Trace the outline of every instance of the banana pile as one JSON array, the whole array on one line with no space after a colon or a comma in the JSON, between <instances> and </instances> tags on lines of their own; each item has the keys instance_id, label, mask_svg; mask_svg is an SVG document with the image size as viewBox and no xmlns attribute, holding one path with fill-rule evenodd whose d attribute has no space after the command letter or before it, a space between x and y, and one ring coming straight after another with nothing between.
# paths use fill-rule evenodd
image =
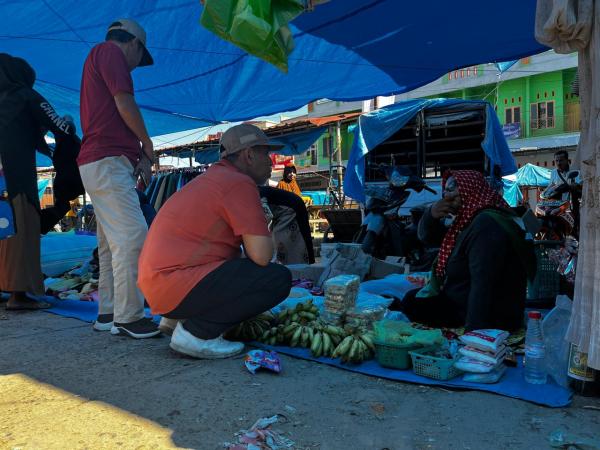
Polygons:
<instances>
[{"instance_id":1,"label":"banana pile","mask_svg":"<svg viewBox=\"0 0 600 450\"><path fill-rule=\"evenodd\" d=\"M264 313L245 321L239 324L225 334L226 339L242 341L252 341L260 339L266 331L271 329L271 325L274 319L273 315L269 313Z\"/></svg>"},{"instance_id":2,"label":"banana pile","mask_svg":"<svg viewBox=\"0 0 600 450\"><path fill-rule=\"evenodd\" d=\"M292 309L283 309L276 317L278 324L289 325L293 323L301 323L305 324L312 321L316 320L319 315L319 310L317 306L313 304L312 300L308 300L307 302L299 303Z\"/></svg>"},{"instance_id":3,"label":"banana pile","mask_svg":"<svg viewBox=\"0 0 600 450\"><path fill-rule=\"evenodd\" d=\"M373 337L372 333L362 330L357 330L344 338L334 350L332 356L334 358L341 358L342 363L360 363L366 360L372 359L375 351L375 347L373 341Z\"/></svg>"},{"instance_id":4,"label":"banana pile","mask_svg":"<svg viewBox=\"0 0 600 450\"><path fill-rule=\"evenodd\" d=\"M288 345L294 347L309 348L315 358L321 357L340 358L345 363L359 363L372 358L375 350L372 333L361 327L346 326L345 328L329 324L320 319L318 307L310 300L306 302L297 304L294 308L281 310L276 316L265 313L240 324L228 333L227 338L247 341L258 340L269 345Z\"/></svg>"}]
</instances>

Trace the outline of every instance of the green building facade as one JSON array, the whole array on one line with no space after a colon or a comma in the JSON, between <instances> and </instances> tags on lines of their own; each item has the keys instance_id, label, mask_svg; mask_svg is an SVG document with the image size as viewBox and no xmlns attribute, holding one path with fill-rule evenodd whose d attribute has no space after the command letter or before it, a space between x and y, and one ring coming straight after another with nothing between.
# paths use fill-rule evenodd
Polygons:
<instances>
[{"instance_id":1,"label":"green building facade","mask_svg":"<svg viewBox=\"0 0 600 450\"><path fill-rule=\"evenodd\" d=\"M499 77L497 83L481 85L432 95L426 98L452 98L470 100L486 100L494 105L500 122L506 128L507 139L520 139L580 132L580 117L579 98L571 93L571 87L576 75L576 67L549 72L538 72L529 65L529 58L525 58L517 63L511 70L518 70L524 73L530 71L531 75L505 80ZM335 124L316 143L306 154L295 157L295 163L299 170L306 171L327 170L330 163L330 154L335 148ZM446 75L441 81L441 85L448 85L451 80L465 77L476 78L483 77L485 67L481 65L452 72ZM343 123L342 128L342 159L346 163L353 141L353 123Z\"/></svg>"}]
</instances>

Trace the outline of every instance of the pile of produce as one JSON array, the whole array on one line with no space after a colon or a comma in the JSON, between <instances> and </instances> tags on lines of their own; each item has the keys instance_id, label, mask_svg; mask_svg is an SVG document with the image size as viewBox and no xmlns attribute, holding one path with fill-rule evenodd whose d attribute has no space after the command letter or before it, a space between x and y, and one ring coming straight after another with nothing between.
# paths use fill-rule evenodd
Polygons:
<instances>
[{"instance_id":1,"label":"pile of produce","mask_svg":"<svg viewBox=\"0 0 600 450\"><path fill-rule=\"evenodd\" d=\"M314 357L326 357L341 358L342 362L349 363L360 363L374 357L373 333L361 327L341 327L326 323L321 319L319 309L309 299L306 303L299 303L292 309L285 309L276 315L263 314L242 323L233 329L227 334L227 338L247 341L258 340L269 345L285 345L296 347L309 348Z\"/></svg>"},{"instance_id":2,"label":"pile of produce","mask_svg":"<svg viewBox=\"0 0 600 450\"><path fill-rule=\"evenodd\" d=\"M269 313L263 313L253 318L243 322L230 330L225 334L225 338L231 340L245 341L247 342L257 340L262 337L266 330L269 330L274 319L273 315Z\"/></svg>"}]
</instances>

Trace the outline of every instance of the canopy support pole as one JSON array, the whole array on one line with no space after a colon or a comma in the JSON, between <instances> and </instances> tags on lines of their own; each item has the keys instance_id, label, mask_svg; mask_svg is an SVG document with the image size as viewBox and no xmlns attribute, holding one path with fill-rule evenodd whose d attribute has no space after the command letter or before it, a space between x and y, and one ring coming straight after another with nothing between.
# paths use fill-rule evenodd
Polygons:
<instances>
[{"instance_id":1,"label":"canopy support pole","mask_svg":"<svg viewBox=\"0 0 600 450\"><path fill-rule=\"evenodd\" d=\"M337 172L338 184L337 188L338 194L341 204L342 209L344 205L344 199L342 199L342 185L343 181L342 166L342 151L341 128L341 122L339 119L336 123L336 133L337 167Z\"/></svg>"}]
</instances>

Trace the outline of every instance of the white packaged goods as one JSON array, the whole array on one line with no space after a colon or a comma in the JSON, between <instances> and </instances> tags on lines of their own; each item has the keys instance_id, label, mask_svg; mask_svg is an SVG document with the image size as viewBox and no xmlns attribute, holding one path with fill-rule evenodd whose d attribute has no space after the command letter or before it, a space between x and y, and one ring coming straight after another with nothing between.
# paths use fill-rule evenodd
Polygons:
<instances>
[{"instance_id":1,"label":"white packaged goods","mask_svg":"<svg viewBox=\"0 0 600 450\"><path fill-rule=\"evenodd\" d=\"M498 382L502 377L508 368L503 364L501 364L495 369L488 373L468 373L463 376L463 381L477 383L492 384Z\"/></svg>"},{"instance_id":2,"label":"white packaged goods","mask_svg":"<svg viewBox=\"0 0 600 450\"><path fill-rule=\"evenodd\" d=\"M497 353L495 354L488 352L483 351L474 347L467 346L459 348L459 353L464 356L479 360L486 363L495 365L503 361L506 354L506 346L502 345Z\"/></svg>"},{"instance_id":3,"label":"white packaged goods","mask_svg":"<svg viewBox=\"0 0 600 450\"><path fill-rule=\"evenodd\" d=\"M476 359L470 358L463 355L454 365L455 367L465 372L476 373L489 373L501 365L503 363L495 364L489 364Z\"/></svg>"},{"instance_id":4,"label":"white packaged goods","mask_svg":"<svg viewBox=\"0 0 600 450\"><path fill-rule=\"evenodd\" d=\"M325 298L325 309L333 312L345 312L346 310L355 306L361 279L355 275L339 275L326 281L324 288Z\"/></svg>"},{"instance_id":5,"label":"white packaged goods","mask_svg":"<svg viewBox=\"0 0 600 450\"><path fill-rule=\"evenodd\" d=\"M481 330L474 330L465 334L459 338L463 344L491 353L496 354L501 346L502 346L510 334L506 331L494 329L483 329Z\"/></svg>"},{"instance_id":6,"label":"white packaged goods","mask_svg":"<svg viewBox=\"0 0 600 450\"><path fill-rule=\"evenodd\" d=\"M360 285L360 278L356 275L339 275L326 281L324 286L325 300L325 310L322 317L326 322L337 325L342 323L347 310L355 307L358 294L358 290Z\"/></svg>"},{"instance_id":7,"label":"white packaged goods","mask_svg":"<svg viewBox=\"0 0 600 450\"><path fill-rule=\"evenodd\" d=\"M369 329L373 328L373 322L381 320L385 314L387 308L382 305L368 305L366 306L358 306L347 311L346 313L345 320L348 324L359 327L364 327Z\"/></svg>"}]
</instances>

